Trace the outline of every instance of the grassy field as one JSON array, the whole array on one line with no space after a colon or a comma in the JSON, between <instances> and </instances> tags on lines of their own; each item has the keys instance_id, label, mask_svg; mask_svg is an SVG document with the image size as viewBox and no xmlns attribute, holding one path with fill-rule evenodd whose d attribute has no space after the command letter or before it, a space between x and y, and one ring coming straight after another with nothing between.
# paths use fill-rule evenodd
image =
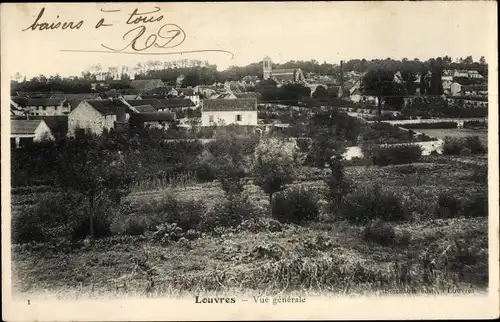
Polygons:
<instances>
[{"instance_id":1,"label":"grassy field","mask_svg":"<svg viewBox=\"0 0 500 322\"><path fill-rule=\"evenodd\" d=\"M447 136L454 137L460 137L474 136L478 136L483 144L486 146L488 145L488 131L480 129L475 130L471 129L419 129L414 131L420 132L432 137L435 137L439 139L443 139Z\"/></svg>"},{"instance_id":2,"label":"grassy field","mask_svg":"<svg viewBox=\"0 0 500 322\"><path fill-rule=\"evenodd\" d=\"M405 222L392 224L398 236L406 236L406 242L397 245L383 246L363 239L362 228L322 214L320 221L304 226L281 224L271 230L253 232L243 229L225 230L213 235L205 235L198 239L166 243L154 242L147 236L116 236L100 240L90 248L66 249L52 243L28 245L13 245L13 283L15 293L24 296L45 293L86 297L137 295L142 296L176 296L201 293L228 294L264 293L270 295L281 293L322 294L360 294L383 290L416 291L443 290L449 287L484 290L488 282L487 217L438 219L433 217L438 194L449 191L462 200L486 188L485 178L478 175L478 169L485 167L484 163L447 162L444 156L434 162L384 167L368 166L347 167L347 175L358 189L378 182L384 191L398 194L411 211L411 217ZM183 199L202 199L210 209L217 209L225 196L217 183L204 183L132 193L128 199L136 209L159 200L168 193ZM50 189L13 195L13 217L40 200L56 193ZM257 187L249 183L245 190L251 201L264 210L268 204L268 197ZM326 186L318 179L294 183L310 190L321 191Z\"/></svg>"}]
</instances>

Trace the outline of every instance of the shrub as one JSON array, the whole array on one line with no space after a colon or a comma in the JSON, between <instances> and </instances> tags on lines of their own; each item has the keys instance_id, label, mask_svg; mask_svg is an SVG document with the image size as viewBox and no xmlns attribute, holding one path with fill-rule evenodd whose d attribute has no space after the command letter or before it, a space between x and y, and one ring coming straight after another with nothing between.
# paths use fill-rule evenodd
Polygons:
<instances>
[{"instance_id":1,"label":"shrub","mask_svg":"<svg viewBox=\"0 0 500 322\"><path fill-rule=\"evenodd\" d=\"M478 136L468 136L464 138L464 142L465 146L466 147L470 149L472 154L482 154L487 152L487 148L485 147L481 141Z\"/></svg>"},{"instance_id":2,"label":"shrub","mask_svg":"<svg viewBox=\"0 0 500 322\"><path fill-rule=\"evenodd\" d=\"M167 195L159 200L149 201L145 204L136 205L135 212L148 215L151 218L147 228L150 228L160 224L168 223L170 224L175 223L184 230L194 229L198 229L200 225L206 210L204 203L197 200L179 200L171 195Z\"/></svg>"},{"instance_id":3,"label":"shrub","mask_svg":"<svg viewBox=\"0 0 500 322\"><path fill-rule=\"evenodd\" d=\"M231 195L229 197L221 206L207 214L203 220L202 229L205 231L212 231L218 227L236 227L245 221L257 218L259 214L258 210L245 196Z\"/></svg>"},{"instance_id":4,"label":"shrub","mask_svg":"<svg viewBox=\"0 0 500 322\"><path fill-rule=\"evenodd\" d=\"M391 245L395 243L396 239L396 234L394 228L390 224L383 222L379 220L375 220L377 221L370 223L365 226L362 232L363 238L366 241L377 243L383 245Z\"/></svg>"},{"instance_id":5,"label":"shrub","mask_svg":"<svg viewBox=\"0 0 500 322\"><path fill-rule=\"evenodd\" d=\"M470 154L482 154L487 152L487 150L480 140L478 136L467 136L469 137L461 138L445 137L443 147L443 154L454 155L461 155L462 152L467 153L469 152L467 150L463 151L461 150L466 149L470 150Z\"/></svg>"},{"instance_id":6,"label":"shrub","mask_svg":"<svg viewBox=\"0 0 500 322\"><path fill-rule=\"evenodd\" d=\"M463 208L463 214L468 217L481 217L488 216L488 197L487 193L482 193L484 194L479 194L475 196L468 202L466 202Z\"/></svg>"},{"instance_id":7,"label":"shrub","mask_svg":"<svg viewBox=\"0 0 500 322\"><path fill-rule=\"evenodd\" d=\"M103 216L93 215L93 226L94 238L99 239L97 238L102 238L112 236L111 225L111 221ZM89 236L90 230L90 222L89 218L85 218L80 220L76 227L73 228L72 233L72 239L75 240L83 239Z\"/></svg>"},{"instance_id":8,"label":"shrub","mask_svg":"<svg viewBox=\"0 0 500 322\"><path fill-rule=\"evenodd\" d=\"M366 150L369 157L375 165L384 166L392 164L402 164L415 162L419 160L422 153L422 149L419 145L415 145L405 144L406 145L388 146L369 146Z\"/></svg>"},{"instance_id":9,"label":"shrub","mask_svg":"<svg viewBox=\"0 0 500 322\"><path fill-rule=\"evenodd\" d=\"M32 211L33 212L23 213L18 215L12 216L12 223L11 238L13 243L41 242L46 240L47 237L42 229L41 225L41 221L36 212Z\"/></svg>"},{"instance_id":10,"label":"shrub","mask_svg":"<svg viewBox=\"0 0 500 322\"><path fill-rule=\"evenodd\" d=\"M449 194L446 193L439 195L437 204L436 209L436 216L439 218L452 218L458 216L460 211L460 202L456 198Z\"/></svg>"},{"instance_id":11,"label":"shrub","mask_svg":"<svg viewBox=\"0 0 500 322\"><path fill-rule=\"evenodd\" d=\"M142 235L147 230L148 226L148 224L144 217L135 215L130 215L125 222L124 228L122 234L129 235Z\"/></svg>"},{"instance_id":12,"label":"shrub","mask_svg":"<svg viewBox=\"0 0 500 322\"><path fill-rule=\"evenodd\" d=\"M273 200L271 207L272 207L272 216L281 222L287 222L299 224L317 220L319 216L319 210L315 196L311 192L304 190L299 189L295 190L287 191L277 195Z\"/></svg>"},{"instance_id":13,"label":"shrub","mask_svg":"<svg viewBox=\"0 0 500 322\"><path fill-rule=\"evenodd\" d=\"M198 166L196 170L196 177L198 181L203 182L210 182L215 180L216 176L214 171L212 167L207 163L203 163L199 165Z\"/></svg>"},{"instance_id":14,"label":"shrub","mask_svg":"<svg viewBox=\"0 0 500 322\"><path fill-rule=\"evenodd\" d=\"M347 220L354 223L365 223L371 220L378 219L385 221L400 221L406 219L407 210L396 195L382 193L380 187L376 186L359 190L348 196L345 200L342 213L342 217Z\"/></svg>"},{"instance_id":15,"label":"shrub","mask_svg":"<svg viewBox=\"0 0 500 322\"><path fill-rule=\"evenodd\" d=\"M472 153L471 149L465 147L460 150L460 155L463 156L470 156Z\"/></svg>"}]
</instances>

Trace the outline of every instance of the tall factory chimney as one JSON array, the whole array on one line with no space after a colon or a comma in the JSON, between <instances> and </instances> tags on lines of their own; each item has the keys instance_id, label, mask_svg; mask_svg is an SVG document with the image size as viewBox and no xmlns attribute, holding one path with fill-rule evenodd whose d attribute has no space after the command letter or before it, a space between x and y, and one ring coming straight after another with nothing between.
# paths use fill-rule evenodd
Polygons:
<instances>
[{"instance_id":1,"label":"tall factory chimney","mask_svg":"<svg viewBox=\"0 0 500 322\"><path fill-rule=\"evenodd\" d=\"M340 81L339 79L340 86L339 90L338 97L341 98L343 97L344 89L344 83L343 66L343 60L341 60L340 63Z\"/></svg>"}]
</instances>

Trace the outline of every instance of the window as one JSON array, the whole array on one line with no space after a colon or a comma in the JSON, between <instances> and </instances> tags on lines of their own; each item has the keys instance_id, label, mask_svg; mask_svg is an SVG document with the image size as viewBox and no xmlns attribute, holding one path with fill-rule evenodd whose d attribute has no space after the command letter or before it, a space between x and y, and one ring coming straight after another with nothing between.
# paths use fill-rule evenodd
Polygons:
<instances>
[{"instance_id":1,"label":"window","mask_svg":"<svg viewBox=\"0 0 500 322\"><path fill-rule=\"evenodd\" d=\"M242 120L242 115L238 115L240 114L236 115L236 120L237 122L241 122Z\"/></svg>"},{"instance_id":2,"label":"window","mask_svg":"<svg viewBox=\"0 0 500 322\"><path fill-rule=\"evenodd\" d=\"M214 116L213 115L209 115L209 121L210 123L214 122Z\"/></svg>"}]
</instances>

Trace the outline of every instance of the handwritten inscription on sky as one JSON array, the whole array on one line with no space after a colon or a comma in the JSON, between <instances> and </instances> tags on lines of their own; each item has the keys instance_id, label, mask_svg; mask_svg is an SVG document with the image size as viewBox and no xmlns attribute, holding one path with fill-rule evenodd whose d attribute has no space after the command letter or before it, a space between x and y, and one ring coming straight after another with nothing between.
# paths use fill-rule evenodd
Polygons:
<instances>
[{"instance_id":1,"label":"handwritten inscription on sky","mask_svg":"<svg viewBox=\"0 0 500 322\"><path fill-rule=\"evenodd\" d=\"M121 38L123 44L119 47L101 44L101 49L96 50L82 49L61 49L61 51L72 52L84 52L107 53L151 55L168 55L183 54L205 52L218 52L231 55L231 60L235 55L228 50L214 49L184 50L178 51L170 51L170 49L176 48L182 45L186 39L186 33L179 25L171 23L163 23L164 18L159 7L154 7L154 10L141 12L136 8L130 13L125 13L125 18L126 31ZM59 21L59 14L56 21L48 21L44 18L45 8L42 8L31 25L21 30L24 32L40 32L54 30L77 32L81 28L90 24L97 30L114 26L110 21L114 21L120 15L124 14L121 9L111 10L100 9L102 16L97 19L95 25L91 23L82 20L78 21Z\"/></svg>"}]
</instances>

